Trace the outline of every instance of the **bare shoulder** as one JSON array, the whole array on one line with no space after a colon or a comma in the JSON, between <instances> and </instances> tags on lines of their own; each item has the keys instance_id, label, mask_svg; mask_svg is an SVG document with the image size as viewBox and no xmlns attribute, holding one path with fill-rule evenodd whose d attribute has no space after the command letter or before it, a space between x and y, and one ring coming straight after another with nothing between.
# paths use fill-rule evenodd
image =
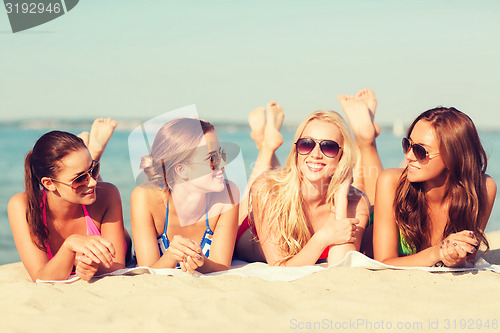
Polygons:
<instances>
[{"instance_id":1,"label":"bare shoulder","mask_svg":"<svg viewBox=\"0 0 500 333\"><path fill-rule=\"evenodd\" d=\"M497 191L497 187L496 183L493 178L488 175L484 175L486 186L487 196L494 199L496 196Z\"/></svg>"},{"instance_id":2,"label":"bare shoulder","mask_svg":"<svg viewBox=\"0 0 500 333\"><path fill-rule=\"evenodd\" d=\"M25 192L20 192L11 197L11 198L9 201L9 206L12 205L18 206L19 205L25 205L27 204L27 200Z\"/></svg>"},{"instance_id":3,"label":"bare shoulder","mask_svg":"<svg viewBox=\"0 0 500 333\"><path fill-rule=\"evenodd\" d=\"M105 209L111 205L119 203L121 204L121 198L120 193L117 187L111 183L103 182L98 182L96 191L97 198L96 202L91 206L101 207Z\"/></svg>"},{"instance_id":4,"label":"bare shoulder","mask_svg":"<svg viewBox=\"0 0 500 333\"><path fill-rule=\"evenodd\" d=\"M8 208L9 214L10 214L15 211L21 211L25 212L27 208L27 200L25 192L20 192L11 197L8 204Z\"/></svg>"},{"instance_id":5,"label":"bare shoulder","mask_svg":"<svg viewBox=\"0 0 500 333\"><path fill-rule=\"evenodd\" d=\"M131 198L132 203L134 203L142 205L150 203L154 201L156 202L158 199L163 197L163 190L157 187L153 186L147 186L143 184L138 186L132 191Z\"/></svg>"},{"instance_id":6,"label":"bare shoulder","mask_svg":"<svg viewBox=\"0 0 500 333\"><path fill-rule=\"evenodd\" d=\"M377 186L380 186L386 188L395 188L402 174L404 169L394 168L392 169L387 169L382 172L379 176L377 183Z\"/></svg>"},{"instance_id":7,"label":"bare shoulder","mask_svg":"<svg viewBox=\"0 0 500 333\"><path fill-rule=\"evenodd\" d=\"M497 187L495 180L490 176L486 174L484 176L486 184L487 190L490 191L495 191L496 193Z\"/></svg>"}]
</instances>

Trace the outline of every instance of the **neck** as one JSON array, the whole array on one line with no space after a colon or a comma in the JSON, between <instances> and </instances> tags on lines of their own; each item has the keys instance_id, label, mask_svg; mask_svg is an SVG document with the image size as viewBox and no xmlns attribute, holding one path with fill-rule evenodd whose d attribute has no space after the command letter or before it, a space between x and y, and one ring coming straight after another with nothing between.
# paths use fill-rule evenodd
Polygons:
<instances>
[{"instance_id":1,"label":"neck","mask_svg":"<svg viewBox=\"0 0 500 333\"><path fill-rule=\"evenodd\" d=\"M438 179L436 179L432 181L428 181L424 183L424 189L426 194L426 198L427 200L430 204L435 203L442 203L446 193L446 179L445 177L441 177Z\"/></svg>"},{"instance_id":2,"label":"neck","mask_svg":"<svg viewBox=\"0 0 500 333\"><path fill-rule=\"evenodd\" d=\"M69 202L60 197L58 193L47 191L46 192L47 197L46 202L47 216L51 216L55 220L61 220L66 221L75 219L81 217L82 211L81 204L77 204Z\"/></svg>"},{"instance_id":3,"label":"neck","mask_svg":"<svg viewBox=\"0 0 500 333\"><path fill-rule=\"evenodd\" d=\"M205 212L207 204L207 193L194 189L190 186L186 186L183 184L179 184L172 190L171 194L172 200L181 226L189 225L198 221Z\"/></svg>"},{"instance_id":4,"label":"neck","mask_svg":"<svg viewBox=\"0 0 500 333\"><path fill-rule=\"evenodd\" d=\"M308 206L318 206L325 203L329 183L325 183L324 181L312 182L306 180L302 181L301 189L302 195L304 200Z\"/></svg>"}]
</instances>

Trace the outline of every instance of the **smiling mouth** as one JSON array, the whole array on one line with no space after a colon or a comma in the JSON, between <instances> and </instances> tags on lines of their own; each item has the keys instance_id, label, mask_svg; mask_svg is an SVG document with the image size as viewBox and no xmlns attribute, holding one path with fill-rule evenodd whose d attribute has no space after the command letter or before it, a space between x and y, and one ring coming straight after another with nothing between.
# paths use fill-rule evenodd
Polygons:
<instances>
[{"instance_id":1,"label":"smiling mouth","mask_svg":"<svg viewBox=\"0 0 500 333\"><path fill-rule=\"evenodd\" d=\"M320 163L306 162L306 164L309 170L314 172L318 172L322 170L326 165L327 164Z\"/></svg>"},{"instance_id":2,"label":"smiling mouth","mask_svg":"<svg viewBox=\"0 0 500 333\"><path fill-rule=\"evenodd\" d=\"M95 189L92 190L86 193L83 194L86 196L91 195L95 193Z\"/></svg>"}]
</instances>

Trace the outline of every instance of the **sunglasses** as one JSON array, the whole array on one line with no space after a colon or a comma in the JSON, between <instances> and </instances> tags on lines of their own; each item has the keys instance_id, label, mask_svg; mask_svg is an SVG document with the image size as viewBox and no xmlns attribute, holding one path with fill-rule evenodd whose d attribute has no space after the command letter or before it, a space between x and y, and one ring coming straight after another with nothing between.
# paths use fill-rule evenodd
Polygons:
<instances>
[{"instance_id":1,"label":"sunglasses","mask_svg":"<svg viewBox=\"0 0 500 333\"><path fill-rule=\"evenodd\" d=\"M226 162L227 155L226 154L226 150L222 148L215 152L210 152L209 155L210 167L212 171L215 171L221 169L221 167L222 161ZM203 163L198 163L192 162L189 164L205 164Z\"/></svg>"},{"instance_id":2,"label":"sunglasses","mask_svg":"<svg viewBox=\"0 0 500 333\"><path fill-rule=\"evenodd\" d=\"M405 155L411 150L409 149L413 150L413 152L418 162L423 162L428 158L426 157L432 158L432 156L438 156L439 154L440 153L435 153L431 154L427 152L425 148L419 144L414 143L408 138L404 137L402 140L402 144L403 152Z\"/></svg>"},{"instance_id":3,"label":"sunglasses","mask_svg":"<svg viewBox=\"0 0 500 333\"><path fill-rule=\"evenodd\" d=\"M341 148L338 143L332 140L316 140L309 138L299 138L295 144L298 154L305 155L310 153L315 147L317 142L318 143L321 151L326 157L333 158L337 156Z\"/></svg>"},{"instance_id":4,"label":"sunglasses","mask_svg":"<svg viewBox=\"0 0 500 333\"><path fill-rule=\"evenodd\" d=\"M51 178L51 180L65 185L70 186L74 189L78 188L80 186L84 185L88 185L90 178L91 177L96 180L98 179L100 169L100 165L99 161L97 161L93 160L91 165L89 169L87 171L73 179L70 183L68 183L54 179Z\"/></svg>"}]
</instances>

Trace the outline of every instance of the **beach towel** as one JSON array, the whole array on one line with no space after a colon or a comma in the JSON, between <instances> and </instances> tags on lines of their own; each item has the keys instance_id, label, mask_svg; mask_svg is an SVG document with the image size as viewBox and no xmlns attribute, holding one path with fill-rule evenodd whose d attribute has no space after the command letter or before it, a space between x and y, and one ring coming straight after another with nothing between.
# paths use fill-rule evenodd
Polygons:
<instances>
[{"instance_id":1,"label":"beach towel","mask_svg":"<svg viewBox=\"0 0 500 333\"><path fill-rule=\"evenodd\" d=\"M224 275L231 276L256 277L268 281L292 281L326 269L333 269L337 267L354 267L363 268L371 270L385 270L389 269L398 270L418 270L436 273L451 272L482 271L489 271L500 273L500 266L491 264L482 258L478 258L473 268L424 267L402 267L387 265L367 257L359 252L353 251L349 251L342 261L329 267L325 264L297 267L274 267L262 262L248 263L237 260L233 261L230 270L226 271L203 274L196 272L191 276L201 278L207 278ZM114 272L94 277L99 278L107 276L127 275L150 274L170 276L190 276L190 274L174 268L156 269L145 267L136 267L118 270ZM70 283L80 279L76 276L70 276L69 279L60 281L44 280L37 280L36 283Z\"/></svg>"}]
</instances>

